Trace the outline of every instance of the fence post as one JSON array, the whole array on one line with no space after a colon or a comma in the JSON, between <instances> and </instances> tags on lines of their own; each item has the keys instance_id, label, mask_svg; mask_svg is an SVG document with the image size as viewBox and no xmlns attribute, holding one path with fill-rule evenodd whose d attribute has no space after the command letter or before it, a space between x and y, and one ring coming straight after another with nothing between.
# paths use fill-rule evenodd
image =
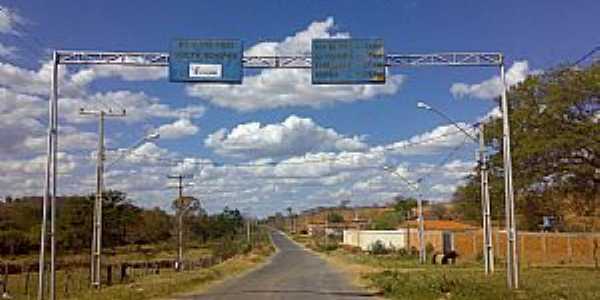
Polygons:
<instances>
[{"instance_id":1,"label":"fence post","mask_svg":"<svg viewBox=\"0 0 600 300\"><path fill-rule=\"evenodd\" d=\"M122 263L120 266L120 282L123 283L126 281L127 277L127 263Z\"/></svg>"},{"instance_id":2,"label":"fence post","mask_svg":"<svg viewBox=\"0 0 600 300\"><path fill-rule=\"evenodd\" d=\"M113 265L109 264L107 266L107 286L111 286L112 284L112 276L113 278L112 270L112 266Z\"/></svg>"},{"instance_id":3,"label":"fence post","mask_svg":"<svg viewBox=\"0 0 600 300\"><path fill-rule=\"evenodd\" d=\"M3 294L7 293L8 289L8 262L4 262L4 271L2 283L2 292Z\"/></svg>"},{"instance_id":4,"label":"fence post","mask_svg":"<svg viewBox=\"0 0 600 300\"><path fill-rule=\"evenodd\" d=\"M68 268L66 269L65 270L65 275L64 288L63 293L64 291L64 296L67 297L69 293L69 286L68 286L71 281L71 275Z\"/></svg>"},{"instance_id":5,"label":"fence post","mask_svg":"<svg viewBox=\"0 0 600 300\"><path fill-rule=\"evenodd\" d=\"M30 269L28 265L26 269L25 281L24 285L25 293L28 299L29 299L29 285L30 273ZM24 267L24 265L22 265L22 270Z\"/></svg>"}]
</instances>

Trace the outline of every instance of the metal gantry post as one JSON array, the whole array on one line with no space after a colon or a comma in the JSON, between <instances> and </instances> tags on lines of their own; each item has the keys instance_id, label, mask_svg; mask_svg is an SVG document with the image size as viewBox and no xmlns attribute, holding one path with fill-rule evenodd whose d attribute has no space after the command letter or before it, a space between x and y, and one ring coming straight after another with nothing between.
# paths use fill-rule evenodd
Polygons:
<instances>
[{"instance_id":1,"label":"metal gantry post","mask_svg":"<svg viewBox=\"0 0 600 300\"><path fill-rule=\"evenodd\" d=\"M55 269L55 248L54 244L55 220L56 170L57 125L58 73L58 55L56 51L53 54L50 98L48 102L48 122L47 145L47 157L43 192L41 233L40 240L40 248L38 278L38 293L37 298L41 300L45 299L46 286L50 289L50 299L55 300L55 277L54 273ZM50 280L49 287L45 285L46 250L47 246L48 236L50 236ZM50 234L48 231L48 209L50 209Z\"/></svg>"},{"instance_id":2,"label":"metal gantry post","mask_svg":"<svg viewBox=\"0 0 600 300\"><path fill-rule=\"evenodd\" d=\"M177 267L177 271L181 271L183 267L183 225L183 207L181 207L183 204L183 176L179 176L179 180L178 184L179 190L178 194L179 196L180 206L178 209L179 213L178 220L178 251L177 260L178 264Z\"/></svg>"},{"instance_id":3,"label":"metal gantry post","mask_svg":"<svg viewBox=\"0 0 600 300\"><path fill-rule=\"evenodd\" d=\"M482 216L483 242L483 251L485 271L486 274L490 274L494 272L494 261L492 240L491 219L491 213L489 193L488 171L487 156L486 158L484 135L484 124L483 122L479 124L479 158L481 182L481 194Z\"/></svg>"},{"instance_id":4,"label":"metal gantry post","mask_svg":"<svg viewBox=\"0 0 600 300\"><path fill-rule=\"evenodd\" d=\"M507 245L507 286L511 289L519 289L519 266L517 249L517 232L515 216L515 211L514 194L512 178L512 164L510 138L509 109L507 95L507 87L505 74L504 63L500 64L500 78L502 86L501 100L503 129L503 152L505 188L505 201Z\"/></svg>"}]
</instances>

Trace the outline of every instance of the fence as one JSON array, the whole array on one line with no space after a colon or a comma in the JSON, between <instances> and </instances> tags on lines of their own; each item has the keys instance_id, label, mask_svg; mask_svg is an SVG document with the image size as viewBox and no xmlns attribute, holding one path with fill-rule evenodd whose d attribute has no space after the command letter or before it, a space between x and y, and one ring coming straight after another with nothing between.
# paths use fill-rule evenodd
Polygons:
<instances>
[{"instance_id":1,"label":"fence","mask_svg":"<svg viewBox=\"0 0 600 300\"><path fill-rule=\"evenodd\" d=\"M593 265L598 266L600 262L600 233L565 233L543 232L519 232L517 242L521 265L558 265L562 264L579 265ZM426 243L431 244L436 252L444 252L444 247L452 249L458 253L462 259L476 259L482 256L483 242L482 230L446 232L442 231L427 231L426 238ZM492 238L494 254L497 258L504 258L506 253L506 231L493 231ZM410 230L409 247L416 247L418 243L418 235L415 229ZM444 241L444 235L449 237Z\"/></svg>"},{"instance_id":2,"label":"fence","mask_svg":"<svg viewBox=\"0 0 600 300\"><path fill-rule=\"evenodd\" d=\"M567 233L519 232L517 241L521 265L557 265L561 264L580 265L591 265L600 266L600 233ZM425 243L431 246L434 252L442 253L448 250L455 250L459 255L460 259L477 259L482 256L483 242L482 230L453 231L425 230ZM407 234L407 229L388 231L370 231L344 230L344 244L361 248L363 250L368 250L371 245L378 240L386 247L392 246L396 248L418 248L419 242L418 230L411 228ZM493 241L494 253L497 258L504 258L506 253L506 233L502 231L493 231Z\"/></svg>"},{"instance_id":3,"label":"fence","mask_svg":"<svg viewBox=\"0 0 600 300\"><path fill-rule=\"evenodd\" d=\"M0 267L0 296L6 292L11 295L12 299L34 299L37 293L38 266L35 264L18 264L3 262ZM115 264L111 264L103 265L102 272L103 284L107 286L115 284L122 284L135 282L136 280L149 275L158 275L162 272L167 271L174 272L175 260L153 260L149 261L134 261ZM57 274L57 288L59 293L64 296L76 294L82 291L90 289L89 268L89 263L84 266L79 263L71 263L67 265L58 265ZM208 268L220 263L225 259L219 256L207 256L194 260L187 260L183 262L184 270L194 270L200 268Z\"/></svg>"},{"instance_id":4,"label":"fence","mask_svg":"<svg viewBox=\"0 0 600 300\"><path fill-rule=\"evenodd\" d=\"M556 265L560 264L583 265L592 265L599 266L600 262L600 233L561 233L527 232L519 232L517 242L521 265ZM466 258L475 258L481 255L483 246L482 237L482 231L475 231L457 232L453 233L453 245L455 250L462 256ZM506 253L506 231L493 231L494 255L500 258L504 258Z\"/></svg>"}]
</instances>

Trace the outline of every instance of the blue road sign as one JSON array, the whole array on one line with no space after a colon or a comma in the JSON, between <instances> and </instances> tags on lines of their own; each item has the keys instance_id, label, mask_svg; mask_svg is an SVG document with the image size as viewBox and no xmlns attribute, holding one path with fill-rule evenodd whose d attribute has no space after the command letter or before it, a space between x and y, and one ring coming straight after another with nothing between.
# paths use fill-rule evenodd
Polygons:
<instances>
[{"instance_id":1,"label":"blue road sign","mask_svg":"<svg viewBox=\"0 0 600 300\"><path fill-rule=\"evenodd\" d=\"M243 72L242 63L243 49L241 40L217 39L177 39L172 42L169 59L169 79L173 82L204 82L241 84Z\"/></svg>"},{"instance_id":2,"label":"blue road sign","mask_svg":"<svg viewBox=\"0 0 600 300\"><path fill-rule=\"evenodd\" d=\"M385 83L385 57L383 40L379 39L312 39L312 84L381 84Z\"/></svg>"}]
</instances>

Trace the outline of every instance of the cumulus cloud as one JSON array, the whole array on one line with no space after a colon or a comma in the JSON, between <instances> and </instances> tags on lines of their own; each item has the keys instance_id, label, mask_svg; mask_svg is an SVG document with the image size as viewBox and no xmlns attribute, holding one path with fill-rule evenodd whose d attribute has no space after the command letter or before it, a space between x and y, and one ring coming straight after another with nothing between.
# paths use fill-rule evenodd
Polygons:
<instances>
[{"instance_id":1,"label":"cumulus cloud","mask_svg":"<svg viewBox=\"0 0 600 300\"><path fill-rule=\"evenodd\" d=\"M168 72L167 67L139 67L120 65L96 65L81 70L72 75L72 80L82 85L86 85L96 80L104 78L115 77L127 81L149 81L167 78Z\"/></svg>"},{"instance_id":2,"label":"cumulus cloud","mask_svg":"<svg viewBox=\"0 0 600 300\"><path fill-rule=\"evenodd\" d=\"M100 92L79 97L65 97L61 98L61 109L64 113L60 116L68 122L79 123L95 121L94 119L79 114L79 108L92 109L107 109L107 107L118 111L122 110L126 110L126 117L117 119L129 123L141 122L155 117L162 118L179 118L196 119L202 117L205 112L205 107L200 105L192 105L181 108L174 108L161 102L159 98L150 96L143 92L135 92L127 90Z\"/></svg>"},{"instance_id":3,"label":"cumulus cloud","mask_svg":"<svg viewBox=\"0 0 600 300\"><path fill-rule=\"evenodd\" d=\"M416 135L408 139L393 143L388 145L375 147L372 151L385 151L399 155L431 155L440 153L457 147L466 142L471 142L471 140L466 137L464 133L451 124L439 126L427 132ZM476 132L474 128L468 124L459 121L458 125L473 136Z\"/></svg>"},{"instance_id":4,"label":"cumulus cloud","mask_svg":"<svg viewBox=\"0 0 600 300\"><path fill-rule=\"evenodd\" d=\"M302 69L268 69L256 75L244 77L243 85L215 85L193 84L187 85L186 90L189 95L207 100L216 105L242 111L250 111L283 107L300 106L319 107L336 103L373 100L379 96L392 95L398 92L404 80L404 75L388 75L387 82L382 85L312 85L310 70ZM260 43L248 49L244 55L291 55L306 54L310 52L312 38L348 38L350 34L334 32L335 26L333 18L329 18L324 21L316 21L309 25L307 29L298 32L280 42L270 42Z\"/></svg>"},{"instance_id":5,"label":"cumulus cloud","mask_svg":"<svg viewBox=\"0 0 600 300\"><path fill-rule=\"evenodd\" d=\"M15 56L17 49L16 47L8 46L1 43L0 44L0 57L2 57L11 58Z\"/></svg>"},{"instance_id":6,"label":"cumulus cloud","mask_svg":"<svg viewBox=\"0 0 600 300\"><path fill-rule=\"evenodd\" d=\"M500 96L502 89L502 83L500 77L497 75L480 83L473 84L461 83L454 83L450 89L451 94L456 98L494 99ZM527 61L515 61L506 73L506 82L509 87L524 81L528 75L536 74L540 72L539 70L531 70Z\"/></svg>"},{"instance_id":7,"label":"cumulus cloud","mask_svg":"<svg viewBox=\"0 0 600 300\"><path fill-rule=\"evenodd\" d=\"M11 9L4 6L0 6L0 33L7 34L16 34L18 33L14 26L17 24L21 24L25 21L16 10Z\"/></svg>"},{"instance_id":8,"label":"cumulus cloud","mask_svg":"<svg viewBox=\"0 0 600 300\"><path fill-rule=\"evenodd\" d=\"M367 146L360 137L347 137L330 128L324 128L315 123L312 119L292 115L280 123L263 125L258 122L241 124L229 131L222 129L210 134L205 140L205 145L220 155L238 157L277 157L299 155L309 152L332 151L356 151L365 150Z\"/></svg>"},{"instance_id":9,"label":"cumulus cloud","mask_svg":"<svg viewBox=\"0 0 600 300\"><path fill-rule=\"evenodd\" d=\"M184 118L176 121L172 123L163 125L159 127L157 131L160 135L161 139L177 139L195 134L199 131L199 127L193 124L189 119Z\"/></svg>"}]
</instances>

